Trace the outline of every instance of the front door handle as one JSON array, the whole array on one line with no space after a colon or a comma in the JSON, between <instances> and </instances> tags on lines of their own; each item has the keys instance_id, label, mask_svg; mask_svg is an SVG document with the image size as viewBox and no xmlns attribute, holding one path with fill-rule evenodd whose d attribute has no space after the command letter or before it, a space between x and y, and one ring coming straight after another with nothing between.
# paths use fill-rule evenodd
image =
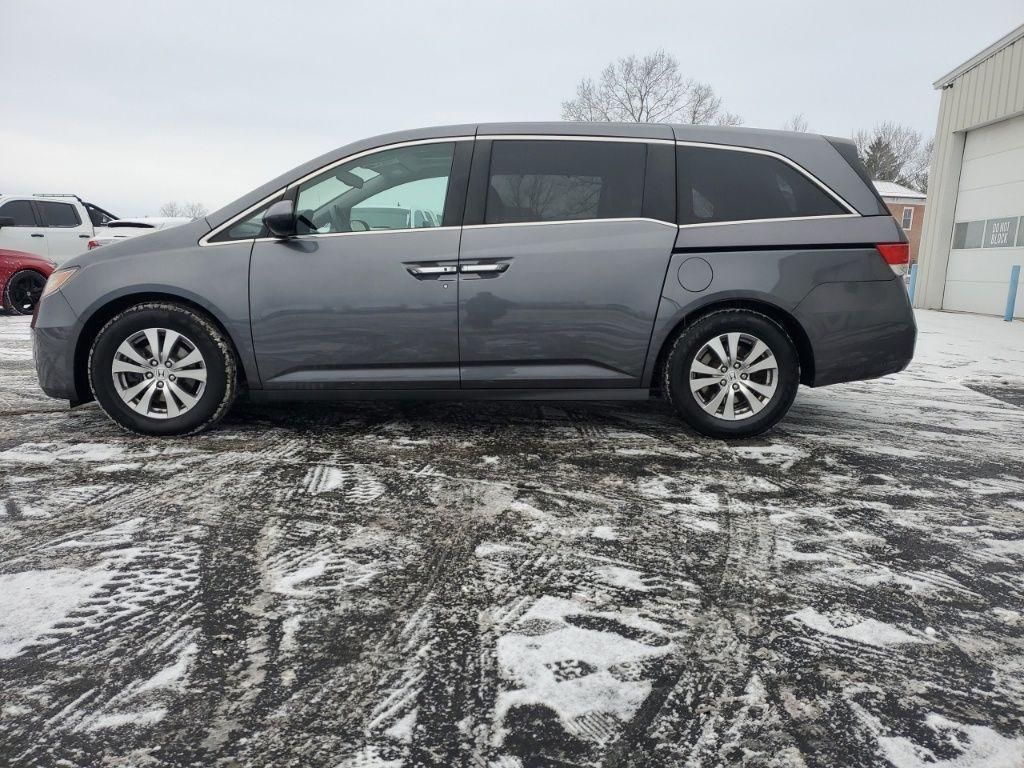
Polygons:
<instances>
[{"instance_id":1,"label":"front door handle","mask_svg":"<svg viewBox=\"0 0 1024 768\"><path fill-rule=\"evenodd\" d=\"M456 272L456 266L410 266L406 268L413 276L428 276L446 274L451 274Z\"/></svg>"},{"instance_id":2,"label":"front door handle","mask_svg":"<svg viewBox=\"0 0 1024 768\"><path fill-rule=\"evenodd\" d=\"M90 235L86 234L80 234L78 237L82 239L86 239L90 237Z\"/></svg>"},{"instance_id":3,"label":"front door handle","mask_svg":"<svg viewBox=\"0 0 1024 768\"><path fill-rule=\"evenodd\" d=\"M484 264L468 264L460 266L460 271L464 273L475 273L479 274L494 273L501 273L507 270L510 265L506 262L502 263Z\"/></svg>"},{"instance_id":4,"label":"front door handle","mask_svg":"<svg viewBox=\"0 0 1024 768\"><path fill-rule=\"evenodd\" d=\"M31 237L36 238L41 238L45 237L45 235L40 233L33 233L32 232Z\"/></svg>"}]
</instances>

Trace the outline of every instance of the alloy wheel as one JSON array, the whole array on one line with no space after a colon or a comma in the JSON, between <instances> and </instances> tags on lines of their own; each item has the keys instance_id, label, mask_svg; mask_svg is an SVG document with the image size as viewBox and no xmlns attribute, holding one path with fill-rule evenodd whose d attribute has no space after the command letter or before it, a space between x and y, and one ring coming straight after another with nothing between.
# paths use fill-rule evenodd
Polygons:
<instances>
[{"instance_id":1,"label":"alloy wheel","mask_svg":"<svg viewBox=\"0 0 1024 768\"><path fill-rule=\"evenodd\" d=\"M778 363L772 350L760 339L748 333L730 332L714 336L700 348L691 362L689 370L689 388L698 405L706 412L716 418L728 421L737 421L757 415L769 404L775 395L779 380Z\"/></svg>"},{"instance_id":2,"label":"alloy wheel","mask_svg":"<svg viewBox=\"0 0 1024 768\"><path fill-rule=\"evenodd\" d=\"M114 355L111 372L117 393L132 410L148 418L165 419L178 417L190 411L199 401L206 387L207 367L202 354L194 342L179 332L164 328L148 328L134 333L122 342Z\"/></svg>"}]
</instances>

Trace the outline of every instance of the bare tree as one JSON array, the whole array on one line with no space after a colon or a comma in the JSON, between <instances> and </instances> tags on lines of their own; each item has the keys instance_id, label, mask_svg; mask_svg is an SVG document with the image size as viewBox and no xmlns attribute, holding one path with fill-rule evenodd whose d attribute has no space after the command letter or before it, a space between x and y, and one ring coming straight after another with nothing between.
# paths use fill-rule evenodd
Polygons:
<instances>
[{"instance_id":1,"label":"bare tree","mask_svg":"<svg viewBox=\"0 0 1024 768\"><path fill-rule=\"evenodd\" d=\"M861 159L873 179L891 181L923 191L927 189L928 170L933 146L933 139L923 140L919 132L910 127L888 121L878 124L870 131L858 130L853 137Z\"/></svg>"},{"instance_id":2,"label":"bare tree","mask_svg":"<svg viewBox=\"0 0 1024 768\"><path fill-rule=\"evenodd\" d=\"M798 132L807 132L809 129L808 122L802 113L794 115L785 122L782 127L783 130Z\"/></svg>"},{"instance_id":3,"label":"bare tree","mask_svg":"<svg viewBox=\"0 0 1024 768\"><path fill-rule=\"evenodd\" d=\"M180 217L194 219L207 215L208 209L202 203L196 202L188 202L181 204L176 201L171 201L160 207L160 215L166 217Z\"/></svg>"},{"instance_id":4,"label":"bare tree","mask_svg":"<svg viewBox=\"0 0 1024 768\"><path fill-rule=\"evenodd\" d=\"M184 204L184 215L193 219L205 216L208 212L207 206L199 202L189 202Z\"/></svg>"},{"instance_id":5,"label":"bare tree","mask_svg":"<svg viewBox=\"0 0 1024 768\"><path fill-rule=\"evenodd\" d=\"M185 215L183 207L177 201L171 201L166 203L161 207L159 212L161 216L170 217L181 217Z\"/></svg>"},{"instance_id":6,"label":"bare tree","mask_svg":"<svg viewBox=\"0 0 1024 768\"><path fill-rule=\"evenodd\" d=\"M722 100L710 85L682 76L678 61L662 49L642 58L630 55L607 65L597 82L589 78L583 79L577 86L575 99L562 102L562 119L572 121L649 122L672 122L696 124L740 125L741 117L722 108Z\"/></svg>"}]
</instances>

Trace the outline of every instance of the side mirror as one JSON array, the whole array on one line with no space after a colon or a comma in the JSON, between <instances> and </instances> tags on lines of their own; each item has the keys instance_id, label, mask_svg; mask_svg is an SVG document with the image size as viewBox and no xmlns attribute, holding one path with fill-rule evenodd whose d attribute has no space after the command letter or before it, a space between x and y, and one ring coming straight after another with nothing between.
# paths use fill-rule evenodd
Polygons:
<instances>
[{"instance_id":1,"label":"side mirror","mask_svg":"<svg viewBox=\"0 0 1024 768\"><path fill-rule=\"evenodd\" d=\"M281 200L270 206L263 215L263 222L269 231L275 236L281 238L293 237L296 233L296 219L293 200Z\"/></svg>"},{"instance_id":2,"label":"side mirror","mask_svg":"<svg viewBox=\"0 0 1024 768\"><path fill-rule=\"evenodd\" d=\"M3 216L5 217L0 217L0 228L4 227L15 226L15 219L12 217Z\"/></svg>"}]
</instances>

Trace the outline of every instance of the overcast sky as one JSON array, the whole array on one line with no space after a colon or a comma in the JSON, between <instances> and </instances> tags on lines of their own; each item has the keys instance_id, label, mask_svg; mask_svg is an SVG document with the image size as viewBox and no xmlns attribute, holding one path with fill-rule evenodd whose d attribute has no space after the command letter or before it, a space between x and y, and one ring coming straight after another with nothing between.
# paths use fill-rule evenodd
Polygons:
<instances>
[{"instance_id":1,"label":"overcast sky","mask_svg":"<svg viewBox=\"0 0 1024 768\"><path fill-rule=\"evenodd\" d=\"M882 120L896 120L930 135L934 129L939 98L932 82L1024 21L1022 0L802 2L565 1L467 2L281 2L141 2L0 0L0 49L5 63L0 108L0 192L74 192L123 216L154 214L166 200L196 200L214 209L306 159L358 138L397 129L447 123L559 119L561 101L571 97L580 78L597 75L612 58L664 48L678 58L686 75L710 83L748 126L779 128L792 114L803 113L812 131L845 136Z\"/></svg>"}]
</instances>

